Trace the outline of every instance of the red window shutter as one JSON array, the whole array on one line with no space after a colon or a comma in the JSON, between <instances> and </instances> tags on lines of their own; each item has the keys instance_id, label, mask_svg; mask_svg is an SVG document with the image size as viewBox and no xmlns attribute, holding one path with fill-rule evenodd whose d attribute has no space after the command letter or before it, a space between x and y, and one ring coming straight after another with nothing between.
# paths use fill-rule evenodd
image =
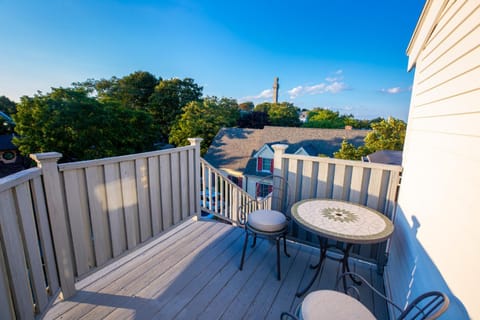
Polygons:
<instances>
[{"instance_id":1,"label":"red window shutter","mask_svg":"<svg viewBox=\"0 0 480 320\"><path fill-rule=\"evenodd\" d=\"M271 163L270 172L273 173L274 169L274 159L271 159Z\"/></svg>"},{"instance_id":2,"label":"red window shutter","mask_svg":"<svg viewBox=\"0 0 480 320\"><path fill-rule=\"evenodd\" d=\"M244 178L240 177L238 179L238 186L241 188L243 188L243 179Z\"/></svg>"},{"instance_id":3,"label":"red window shutter","mask_svg":"<svg viewBox=\"0 0 480 320\"><path fill-rule=\"evenodd\" d=\"M273 189L273 187L274 186L270 185L268 187L268 192L269 194L272 193Z\"/></svg>"},{"instance_id":4,"label":"red window shutter","mask_svg":"<svg viewBox=\"0 0 480 320\"><path fill-rule=\"evenodd\" d=\"M262 163L263 159L259 157L258 159L257 157L257 169L258 173L260 171L262 171Z\"/></svg>"},{"instance_id":5,"label":"red window shutter","mask_svg":"<svg viewBox=\"0 0 480 320\"><path fill-rule=\"evenodd\" d=\"M257 197L260 196L260 185L257 181L256 186L256 190L255 194Z\"/></svg>"}]
</instances>

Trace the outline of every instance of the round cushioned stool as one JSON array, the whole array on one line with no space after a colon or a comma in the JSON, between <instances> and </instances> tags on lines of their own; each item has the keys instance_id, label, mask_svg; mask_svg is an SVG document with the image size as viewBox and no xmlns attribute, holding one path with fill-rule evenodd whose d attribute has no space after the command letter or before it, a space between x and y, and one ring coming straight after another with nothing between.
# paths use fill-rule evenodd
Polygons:
<instances>
[{"instance_id":1,"label":"round cushioned stool","mask_svg":"<svg viewBox=\"0 0 480 320\"><path fill-rule=\"evenodd\" d=\"M284 241L284 251L287 257L291 256L286 252L286 236L288 229L288 222L286 216L281 212L274 210L256 210L248 215L247 221L245 225L245 239L243 248L241 261L239 269L242 271L244 262L249 233L253 234L253 240L252 249L255 245L257 235L267 237L274 238L276 242L277 256L277 277L279 281L281 279L280 270L280 249L279 242L282 237Z\"/></svg>"},{"instance_id":2,"label":"round cushioned stool","mask_svg":"<svg viewBox=\"0 0 480 320\"><path fill-rule=\"evenodd\" d=\"M248 224L255 229L259 231L268 232L277 232L283 230L288 224L288 223L284 214L278 211L274 210L258 210L251 213L248 217Z\"/></svg>"},{"instance_id":3,"label":"round cushioned stool","mask_svg":"<svg viewBox=\"0 0 480 320\"><path fill-rule=\"evenodd\" d=\"M343 293L331 290L320 290L309 293L299 307L300 309L297 314L300 319L309 320L318 319L329 320L327 319L344 320L350 319L367 320L376 319L372 313L360 302L354 298Z\"/></svg>"}]
</instances>

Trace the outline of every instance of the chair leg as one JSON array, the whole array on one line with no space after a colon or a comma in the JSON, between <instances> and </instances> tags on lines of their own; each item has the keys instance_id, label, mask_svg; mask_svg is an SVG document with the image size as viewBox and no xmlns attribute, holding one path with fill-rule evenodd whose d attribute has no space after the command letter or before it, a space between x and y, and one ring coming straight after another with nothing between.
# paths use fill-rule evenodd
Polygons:
<instances>
[{"instance_id":1,"label":"chair leg","mask_svg":"<svg viewBox=\"0 0 480 320\"><path fill-rule=\"evenodd\" d=\"M239 269L241 271L243 268L244 261L246 250L246 249L248 242L248 233L249 232L245 231L245 236L244 245L243 245L241 261Z\"/></svg>"},{"instance_id":2,"label":"chair leg","mask_svg":"<svg viewBox=\"0 0 480 320\"><path fill-rule=\"evenodd\" d=\"M251 248L254 248L256 245L257 235L255 232L253 235L253 242L251 246Z\"/></svg>"},{"instance_id":3,"label":"chair leg","mask_svg":"<svg viewBox=\"0 0 480 320\"><path fill-rule=\"evenodd\" d=\"M290 256L287 252L286 240L286 236L283 236L284 252L287 257L291 257Z\"/></svg>"},{"instance_id":4,"label":"chair leg","mask_svg":"<svg viewBox=\"0 0 480 320\"><path fill-rule=\"evenodd\" d=\"M276 244L277 258L277 279L280 280L281 280L280 267L280 248L279 239L277 236L276 240Z\"/></svg>"}]
</instances>

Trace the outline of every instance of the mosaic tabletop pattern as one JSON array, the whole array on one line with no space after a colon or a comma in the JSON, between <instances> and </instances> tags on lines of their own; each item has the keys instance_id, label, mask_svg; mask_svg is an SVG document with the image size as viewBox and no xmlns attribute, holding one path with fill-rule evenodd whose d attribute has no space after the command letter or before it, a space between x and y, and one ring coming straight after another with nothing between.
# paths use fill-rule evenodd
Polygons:
<instances>
[{"instance_id":1,"label":"mosaic tabletop pattern","mask_svg":"<svg viewBox=\"0 0 480 320\"><path fill-rule=\"evenodd\" d=\"M373 243L382 241L386 239L390 236L394 229L393 225L389 219L380 213L367 207L343 201L329 200L312 199L300 201L292 207L292 216L296 221L310 231L322 236L345 242L354 243Z\"/></svg>"}]
</instances>

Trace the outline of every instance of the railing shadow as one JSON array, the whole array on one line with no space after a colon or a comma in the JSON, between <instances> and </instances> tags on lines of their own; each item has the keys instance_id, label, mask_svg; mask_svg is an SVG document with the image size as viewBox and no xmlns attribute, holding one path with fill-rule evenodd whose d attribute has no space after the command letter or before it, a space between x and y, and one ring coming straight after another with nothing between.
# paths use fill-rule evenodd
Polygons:
<instances>
[{"instance_id":1,"label":"railing shadow","mask_svg":"<svg viewBox=\"0 0 480 320\"><path fill-rule=\"evenodd\" d=\"M448 309L444 315L445 319L469 319L468 313L465 307L450 289L437 266L428 253L418 238L418 233L422 226L421 222L416 215L411 216L411 225L408 221L401 208L402 207L398 207L395 221L395 229L392 239L389 261L387 265L385 274L386 284L389 289L390 295L397 304L405 307L411 301L421 294L427 291L438 290L446 293L451 301Z\"/></svg>"}]
</instances>

